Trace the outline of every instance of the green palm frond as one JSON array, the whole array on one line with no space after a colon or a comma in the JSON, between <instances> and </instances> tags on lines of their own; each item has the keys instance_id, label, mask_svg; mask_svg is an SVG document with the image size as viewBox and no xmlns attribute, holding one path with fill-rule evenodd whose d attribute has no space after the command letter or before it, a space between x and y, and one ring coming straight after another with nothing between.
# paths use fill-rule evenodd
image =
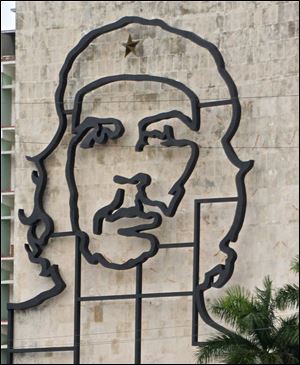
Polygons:
<instances>
[{"instance_id":1,"label":"green palm frond","mask_svg":"<svg viewBox=\"0 0 300 365\"><path fill-rule=\"evenodd\" d=\"M275 330L275 319L276 319L274 310L275 308L273 297L273 285L271 279L267 276L264 280L263 285L263 289L255 288L255 301L257 309L256 313L250 314L253 321L252 326L253 331L257 339L260 343L263 349L267 349L269 344L272 340L273 334Z\"/></svg>"},{"instance_id":2,"label":"green palm frond","mask_svg":"<svg viewBox=\"0 0 300 365\"><path fill-rule=\"evenodd\" d=\"M239 286L235 286L228 289L223 297L216 300L211 307L212 313L217 316L221 319L225 321L229 326L235 327L242 333L246 330L247 326L243 323L243 319L255 311L255 307L252 300L250 292Z\"/></svg>"},{"instance_id":3,"label":"green palm frond","mask_svg":"<svg viewBox=\"0 0 300 365\"><path fill-rule=\"evenodd\" d=\"M276 294L275 299L276 307L281 310L285 310L291 308L291 309L300 307L299 306L299 286L295 284L286 284L286 285L278 290Z\"/></svg>"},{"instance_id":4,"label":"green palm frond","mask_svg":"<svg viewBox=\"0 0 300 365\"><path fill-rule=\"evenodd\" d=\"M259 348L255 344L241 336L232 334L233 335L218 335L211 338L207 340L204 346L198 348L198 352L196 354L198 364L206 364L212 361L217 361L228 358L235 359L235 362L227 362L231 364L236 364L243 363L252 364L254 359L257 357L257 353L259 352Z\"/></svg>"},{"instance_id":5,"label":"green palm frond","mask_svg":"<svg viewBox=\"0 0 300 365\"><path fill-rule=\"evenodd\" d=\"M263 310L267 313L269 310L273 311L272 302L273 286L272 281L267 275L264 280L263 284L264 288L262 289L256 288L256 302L261 310Z\"/></svg>"},{"instance_id":6,"label":"green palm frond","mask_svg":"<svg viewBox=\"0 0 300 365\"><path fill-rule=\"evenodd\" d=\"M292 262L291 267L291 271L295 272L297 275L299 272L299 255L295 257L295 258Z\"/></svg>"},{"instance_id":7,"label":"green palm frond","mask_svg":"<svg viewBox=\"0 0 300 365\"><path fill-rule=\"evenodd\" d=\"M274 339L274 343L278 348L282 348L286 349L291 348L298 348L299 342L299 318L298 314L295 314L285 319L280 319L280 324L277 330L276 336Z\"/></svg>"},{"instance_id":8,"label":"green palm frond","mask_svg":"<svg viewBox=\"0 0 300 365\"><path fill-rule=\"evenodd\" d=\"M260 357L260 364L284 364L286 363L282 357L282 354L279 352L274 351L276 352L264 352Z\"/></svg>"},{"instance_id":9,"label":"green palm frond","mask_svg":"<svg viewBox=\"0 0 300 365\"><path fill-rule=\"evenodd\" d=\"M235 351L229 353L225 358L225 362L228 364L254 364L259 363L259 358L258 353L254 349L250 349L246 347L240 346L242 347L237 347L236 346Z\"/></svg>"},{"instance_id":10,"label":"green palm frond","mask_svg":"<svg viewBox=\"0 0 300 365\"><path fill-rule=\"evenodd\" d=\"M276 292L275 301L276 306L279 310L294 309L299 308L299 286L296 284L286 284ZM297 256L292 262L291 266L291 270L295 272L295 273L299 273L299 256Z\"/></svg>"}]
</instances>

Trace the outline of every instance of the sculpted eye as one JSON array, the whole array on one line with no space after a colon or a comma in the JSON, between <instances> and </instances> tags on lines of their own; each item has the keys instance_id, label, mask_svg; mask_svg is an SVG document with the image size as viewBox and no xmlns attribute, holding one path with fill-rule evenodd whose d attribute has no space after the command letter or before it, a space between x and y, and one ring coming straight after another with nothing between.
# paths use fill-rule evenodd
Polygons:
<instances>
[{"instance_id":1,"label":"sculpted eye","mask_svg":"<svg viewBox=\"0 0 300 365\"><path fill-rule=\"evenodd\" d=\"M136 151L143 151L144 147L149 144L147 139L152 138L159 139L162 141L161 144L167 147L172 145L172 141L174 141L174 132L173 127L169 126L170 125L165 125L163 129L163 131L161 131L157 129L149 131L144 131L139 135L139 139L135 147Z\"/></svg>"},{"instance_id":2,"label":"sculpted eye","mask_svg":"<svg viewBox=\"0 0 300 365\"><path fill-rule=\"evenodd\" d=\"M150 130L148 127L157 123L165 120L176 119L181 121L182 123L190 128L192 124L191 118L181 112L177 110L171 110L173 111L158 114L147 117L139 121L138 125L139 131L139 138L134 149L138 152L143 151L144 147L149 144L148 141L149 138L156 138L162 140L161 145L168 147L173 145L175 139L174 134L174 130L172 126L168 125L164 125L162 130L158 129Z\"/></svg>"},{"instance_id":3,"label":"sculpted eye","mask_svg":"<svg viewBox=\"0 0 300 365\"><path fill-rule=\"evenodd\" d=\"M81 148L86 149L94 147L95 143L98 144L105 144L109 139L114 140L121 137L125 131L124 127L121 121L117 119L111 118L101 118L89 117L84 120L84 122L80 125L80 129L79 133L87 133L83 139L80 145Z\"/></svg>"}]
</instances>

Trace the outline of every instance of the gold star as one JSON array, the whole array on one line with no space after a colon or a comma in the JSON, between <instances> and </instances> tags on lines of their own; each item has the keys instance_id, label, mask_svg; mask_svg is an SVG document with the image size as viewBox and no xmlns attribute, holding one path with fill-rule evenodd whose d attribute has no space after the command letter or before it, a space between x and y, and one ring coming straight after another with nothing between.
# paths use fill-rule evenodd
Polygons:
<instances>
[{"instance_id":1,"label":"gold star","mask_svg":"<svg viewBox=\"0 0 300 365\"><path fill-rule=\"evenodd\" d=\"M136 51L135 49L136 45L140 42L138 41L133 41L131 35L129 35L127 42L128 43L122 43L122 44L125 48L126 49L124 58L125 57L130 53L132 52L132 53L136 55Z\"/></svg>"}]
</instances>

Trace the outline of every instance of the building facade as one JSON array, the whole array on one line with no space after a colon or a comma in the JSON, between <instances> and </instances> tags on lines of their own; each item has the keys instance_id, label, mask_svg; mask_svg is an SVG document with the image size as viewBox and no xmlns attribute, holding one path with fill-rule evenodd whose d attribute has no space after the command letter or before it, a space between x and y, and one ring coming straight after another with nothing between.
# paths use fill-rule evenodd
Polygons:
<instances>
[{"instance_id":1,"label":"building facade","mask_svg":"<svg viewBox=\"0 0 300 365\"><path fill-rule=\"evenodd\" d=\"M265 275L270 275L277 286L289 280L289 264L298 251L298 41L298 1L266 1L234 2L190 1L44 2L18 1L17 5L16 86L15 192L14 211L14 282L13 303L24 302L52 288L54 283L41 272L41 267L29 261L24 245L28 240L28 226L17 219L20 208L28 218L34 210L35 183L40 173L31 174L37 167L24 156L36 156L46 149L58 129L58 117L54 97L59 81L59 73L69 51L90 31L128 16L162 20L173 27L193 32L216 45L224 57L227 69L237 86L242 109L241 124L231 144L242 161L255 160L255 166L246 178L248 208L243 228L236 243L232 244L238 255L232 280L222 289L211 289L206 296L207 304L231 284L240 284L250 289L260 285ZM208 105L212 101L227 100L230 96L214 59L209 52L175 34L143 24L130 24L124 27L95 38L74 62L68 78L63 102L68 124L61 141L45 161L48 180L43 200L45 210L54 222L54 232L40 256L59 266L66 287L60 294L31 309L16 311L14 321L14 348L72 347L74 343L74 328L75 254L74 237L57 233L73 231L69 210L70 192L65 174L70 146L74 141L71 124L76 122L73 112L81 99L75 97L95 80L114 75L153 75L178 81L192 90L207 107L201 110L201 131L192 131L174 117L169 120L178 138L191 140L199 149L200 154L194 170L185 186L185 192L175 216L168 215L156 232L161 244L186 244L194 241L194 199L229 198L237 195L235 181L237 170L225 155L222 140L232 120L231 105ZM104 223L101 241L93 228L93 218L100 207L107 207L113 200L120 184L124 186L125 180L114 176L131 177L142 171L152 176L152 183L147 191L154 200L168 202L167 197L173 182L180 177L189 157L189 148L163 149L158 137L166 133L164 122L160 122L149 143L142 156L135 149L140 139L138 121L175 110L187 116L191 114L191 102L182 91L158 82L131 82L125 79L88 92L82 105L79 124L91 117L122 121L125 131L121 140L108 140L105 149L100 142L93 148L82 148L77 151L74 172L77 186L80 225L91 237L90 252L101 252L107 265L91 265L84 256L81 262L81 297L111 296L136 293L136 270L113 270L108 267L112 261L121 265L145 251L145 241L139 244L117 233L129 225ZM81 302L80 363L134 363L136 302L129 299L111 300ZM175 297L143 298L141 363L193 363L195 349L192 345L192 326L193 299L188 295ZM183 246L170 250L161 249L143 264L143 293L191 292L193 285L193 247ZM228 201L223 204L206 204L201 211L200 281L204 281L204 274L227 259L218 245L233 222L236 203ZM34 353L14 353L14 363L73 363L73 351ZM124 205L131 207L137 189L126 181ZM199 340L203 340L214 332L210 327L198 321ZM125 58L125 47L129 35L139 44ZM35 228L36 239L42 237L47 227L37 224ZM103 137L101 128L96 137Z\"/></svg>"},{"instance_id":2,"label":"building facade","mask_svg":"<svg viewBox=\"0 0 300 365\"><path fill-rule=\"evenodd\" d=\"M15 168L14 159L15 147L14 149L15 119L15 31L3 31L1 34L1 127L1 363L5 363L6 359L7 339L7 303L12 299L13 277L13 264L14 256L13 252L14 220L14 174Z\"/></svg>"}]
</instances>

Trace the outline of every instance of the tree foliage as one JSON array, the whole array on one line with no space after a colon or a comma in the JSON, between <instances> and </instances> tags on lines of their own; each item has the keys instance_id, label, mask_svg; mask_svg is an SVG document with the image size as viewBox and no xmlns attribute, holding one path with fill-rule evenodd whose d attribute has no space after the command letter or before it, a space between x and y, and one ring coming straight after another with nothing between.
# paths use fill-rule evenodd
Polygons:
<instances>
[{"instance_id":1,"label":"tree foliage","mask_svg":"<svg viewBox=\"0 0 300 365\"><path fill-rule=\"evenodd\" d=\"M196 355L198 364L221 362L229 364L299 364L299 313L285 313L281 311L299 310L299 286L295 284L287 284L278 290L274 290L271 278L265 277L262 289L256 288L253 294L238 285L228 289L223 297L216 300L211 307L212 313L218 318L223 321L233 329L232 333L215 335L208 339L198 350ZM295 273L299 273L299 256L293 262L291 268Z\"/></svg>"}]
</instances>

